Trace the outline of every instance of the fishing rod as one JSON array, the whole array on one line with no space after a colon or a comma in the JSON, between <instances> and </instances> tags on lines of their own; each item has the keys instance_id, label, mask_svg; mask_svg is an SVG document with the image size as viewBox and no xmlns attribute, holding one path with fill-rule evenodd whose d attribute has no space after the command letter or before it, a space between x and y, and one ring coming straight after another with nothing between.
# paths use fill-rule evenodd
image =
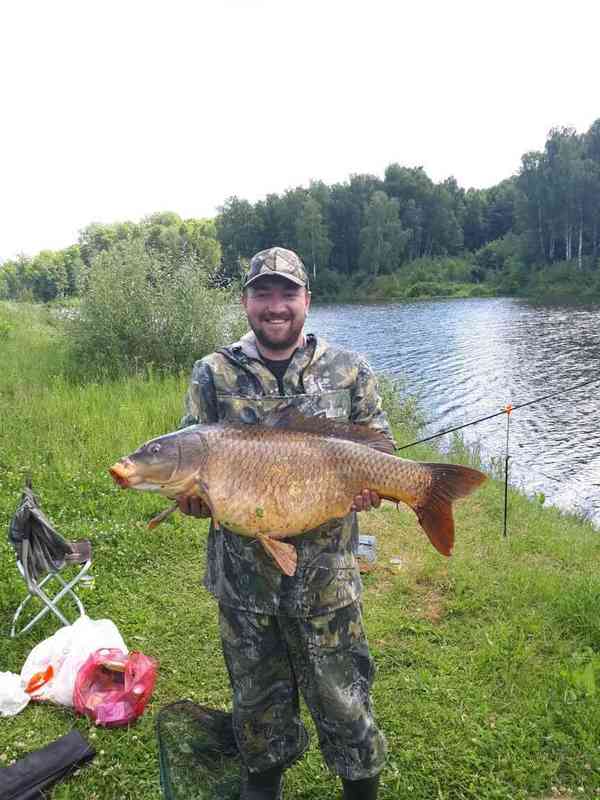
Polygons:
<instances>
[{"instance_id":1,"label":"fishing rod","mask_svg":"<svg viewBox=\"0 0 600 800\"><path fill-rule=\"evenodd\" d=\"M596 382L600 381L600 377L594 378L559 391L551 393L517 405L509 404L504 406L501 410L475 420L444 430L438 432L432 435L407 444L394 447L397 452L432 440L439 437L462 429L494 418L528 406L560 395L583 387Z\"/></svg>"},{"instance_id":2,"label":"fishing rod","mask_svg":"<svg viewBox=\"0 0 600 800\"><path fill-rule=\"evenodd\" d=\"M396 446L394 450L399 451L430 441L439 437L494 418L506 414L507 418L506 433L504 483L504 504L503 527L503 537L507 538L508 498L508 484L509 462L510 457L509 448L510 417L512 412L545 400L556 397L600 381L600 377L596 377L555 392L515 405L507 404L499 411L486 416L439 432L406 445Z\"/></svg>"}]
</instances>

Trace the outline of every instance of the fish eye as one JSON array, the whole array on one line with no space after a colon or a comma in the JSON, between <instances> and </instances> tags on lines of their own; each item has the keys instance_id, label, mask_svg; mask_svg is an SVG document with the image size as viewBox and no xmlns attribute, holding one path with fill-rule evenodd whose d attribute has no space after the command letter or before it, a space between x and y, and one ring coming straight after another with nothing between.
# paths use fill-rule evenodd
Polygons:
<instances>
[{"instance_id":1,"label":"fish eye","mask_svg":"<svg viewBox=\"0 0 600 800\"><path fill-rule=\"evenodd\" d=\"M149 445L148 448L149 453L153 455L158 453L161 449L161 445L156 442Z\"/></svg>"}]
</instances>

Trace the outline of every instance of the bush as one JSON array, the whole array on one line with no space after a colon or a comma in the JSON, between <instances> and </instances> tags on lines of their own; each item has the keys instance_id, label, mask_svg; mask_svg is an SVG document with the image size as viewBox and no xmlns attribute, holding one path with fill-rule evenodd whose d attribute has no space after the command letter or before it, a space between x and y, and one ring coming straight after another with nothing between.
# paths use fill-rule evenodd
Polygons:
<instances>
[{"instance_id":1,"label":"bush","mask_svg":"<svg viewBox=\"0 0 600 800\"><path fill-rule=\"evenodd\" d=\"M405 378L392 378L384 373L378 373L377 378L379 392L382 399L382 405L391 427L398 430L399 434L412 438L416 437L424 425L424 418L420 406L419 397L408 394Z\"/></svg>"},{"instance_id":2,"label":"bush","mask_svg":"<svg viewBox=\"0 0 600 800\"><path fill-rule=\"evenodd\" d=\"M148 253L141 242L131 241L117 244L111 250L99 253L92 262L85 294L77 317L69 323L71 337L70 360L72 369L79 374L115 376L120 373L133 373L150 369L167 372L190 367L193 361L238 336L245 328L245 322L240 305L228 290L210 287L207 274L194 265L183 263L173 264L160 254Z\"/></svg>"},{"instance_id":3,"label":"bush","mask_svg":"<svg viewBox=\"0 0 600 800\"><path fill-rule=\"evenodd\" d=\"M398 299L403 297L404 293L402 288L398 279L398 273L379 275L368 288L367 294L369 300L377 300Z\"/></svg>"},{"instance_id":4,"label":"bush","mask_svg":"<svg viewBox=\"0 0 600 800\"><path fill-rule=\"evenodd\" d=\"M508 270L514 272L511 280L514 284L515 275L520 268L515 270L515 265L523 265L524 261L525 249L523 238L512 233L508 233L504 236L488 243L475 253L474 262L475 268L481 270L485 273L500 274Z\"/></svg>"},{"instance_id":5,"label":"bush","mask_svg":"<svg viewBox=\"0 0 600 800\"><path fill-rule=\"evenodd\" d=\"M471 259L468 255L463 257L422 257L405 264L395 273L403 285L410 285L418 282L451 283L465 283L471 281L472 264Z\"/></svg>"},{"instance_id":6,"label":"bush","mask_svg":"<svg viewBox=\"0 0 600 800\"><path fill-rule=\"evenodd\" d=\"M570 302L583 300L594 301L600 296L600 273L594 271L594 266L591 260L584 261L584 270L578 269L576 260L556 262L541 266L531 273L531 277L526 289L528 295L537 299L557 300Z\"/></svg>"},{"instance_id":7,"label":"bush","mask_svg":"<svg viewBox=\"0 0 600 800\"><path fill-rule=\"evenodd\" d=\"M473 298L486 297L493 297L497 295L497 292L495 288L489 285L479 284L470 286L472 287L469 290L468 296Z\"/></svg>"},{"instance_id":8,"label":"bush","mask_svg":"<svg viewBox=\"0 0 600 800\"><path fill-rule=\"evenodd\" d=\"M334 300L341 294L347 282L346 277L342 274L329 269L322 269L317 272L316 279L310 281L310 287L313 297L318 301Z\"/></svg>"},{"instance_id":9,"label":"bush","mask_svg":"<svg viewBox=\"0 0 600 800\"><path fill-rule=\"evenodd\" d=\"M430 297L452 296L455 292L455 287L447 284L439 284L429 281L421 281L414 284L407 289L405 295L407 298Z\"/></svg>"}]
</instances>

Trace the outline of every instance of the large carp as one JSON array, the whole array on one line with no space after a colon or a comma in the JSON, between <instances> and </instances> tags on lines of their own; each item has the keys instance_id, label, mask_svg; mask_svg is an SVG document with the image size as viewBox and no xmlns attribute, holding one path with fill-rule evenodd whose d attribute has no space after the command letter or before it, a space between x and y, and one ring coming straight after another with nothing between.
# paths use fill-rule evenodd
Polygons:
<instances>
[{"instance_id":1,"label":"large carp","mask_svg":"<svg viewBox=\"0 0 600 800\"><path fill-rule=\"evenodd\" d=\"M450 555L454 539L452 501L467 495L486 479L484 474L470 467L441 463L421 463L393 456L394 446L385 434L365 426L336 421L318 416L308 418L291 408L269 416L259 425L222 423L194 425L150 440L133 453L114 464L109 471L120 487L158 492L166 497L195 496L200 497L210 510L214 523L240 535L258 539L286 575L293 575L296 568L297 555L293 544L281 540L303 534L331 519L345 516L351 509L354 497L367 487L383 498L410 506L433 545L444 555ZM154 523L165 517L175 506L158 516Z\"/></svg>"}]
</instances>

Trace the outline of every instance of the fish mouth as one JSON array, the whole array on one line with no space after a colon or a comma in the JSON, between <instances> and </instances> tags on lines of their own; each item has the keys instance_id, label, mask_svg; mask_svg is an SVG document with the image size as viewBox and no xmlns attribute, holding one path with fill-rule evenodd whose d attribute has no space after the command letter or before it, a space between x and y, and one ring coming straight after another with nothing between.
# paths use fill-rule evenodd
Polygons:
<instances>
[{"instance_id":1,"label":"fish mouth","mask_svg":"<svg viewBox=\"0 0 600 800\"><path fill-rule=\"evenodd\" d=\"M132 484L127 468L123 463L119 462L110 467L108 471L115 482L122 488L129 488Z\"/></svg>"}]
</instances>

